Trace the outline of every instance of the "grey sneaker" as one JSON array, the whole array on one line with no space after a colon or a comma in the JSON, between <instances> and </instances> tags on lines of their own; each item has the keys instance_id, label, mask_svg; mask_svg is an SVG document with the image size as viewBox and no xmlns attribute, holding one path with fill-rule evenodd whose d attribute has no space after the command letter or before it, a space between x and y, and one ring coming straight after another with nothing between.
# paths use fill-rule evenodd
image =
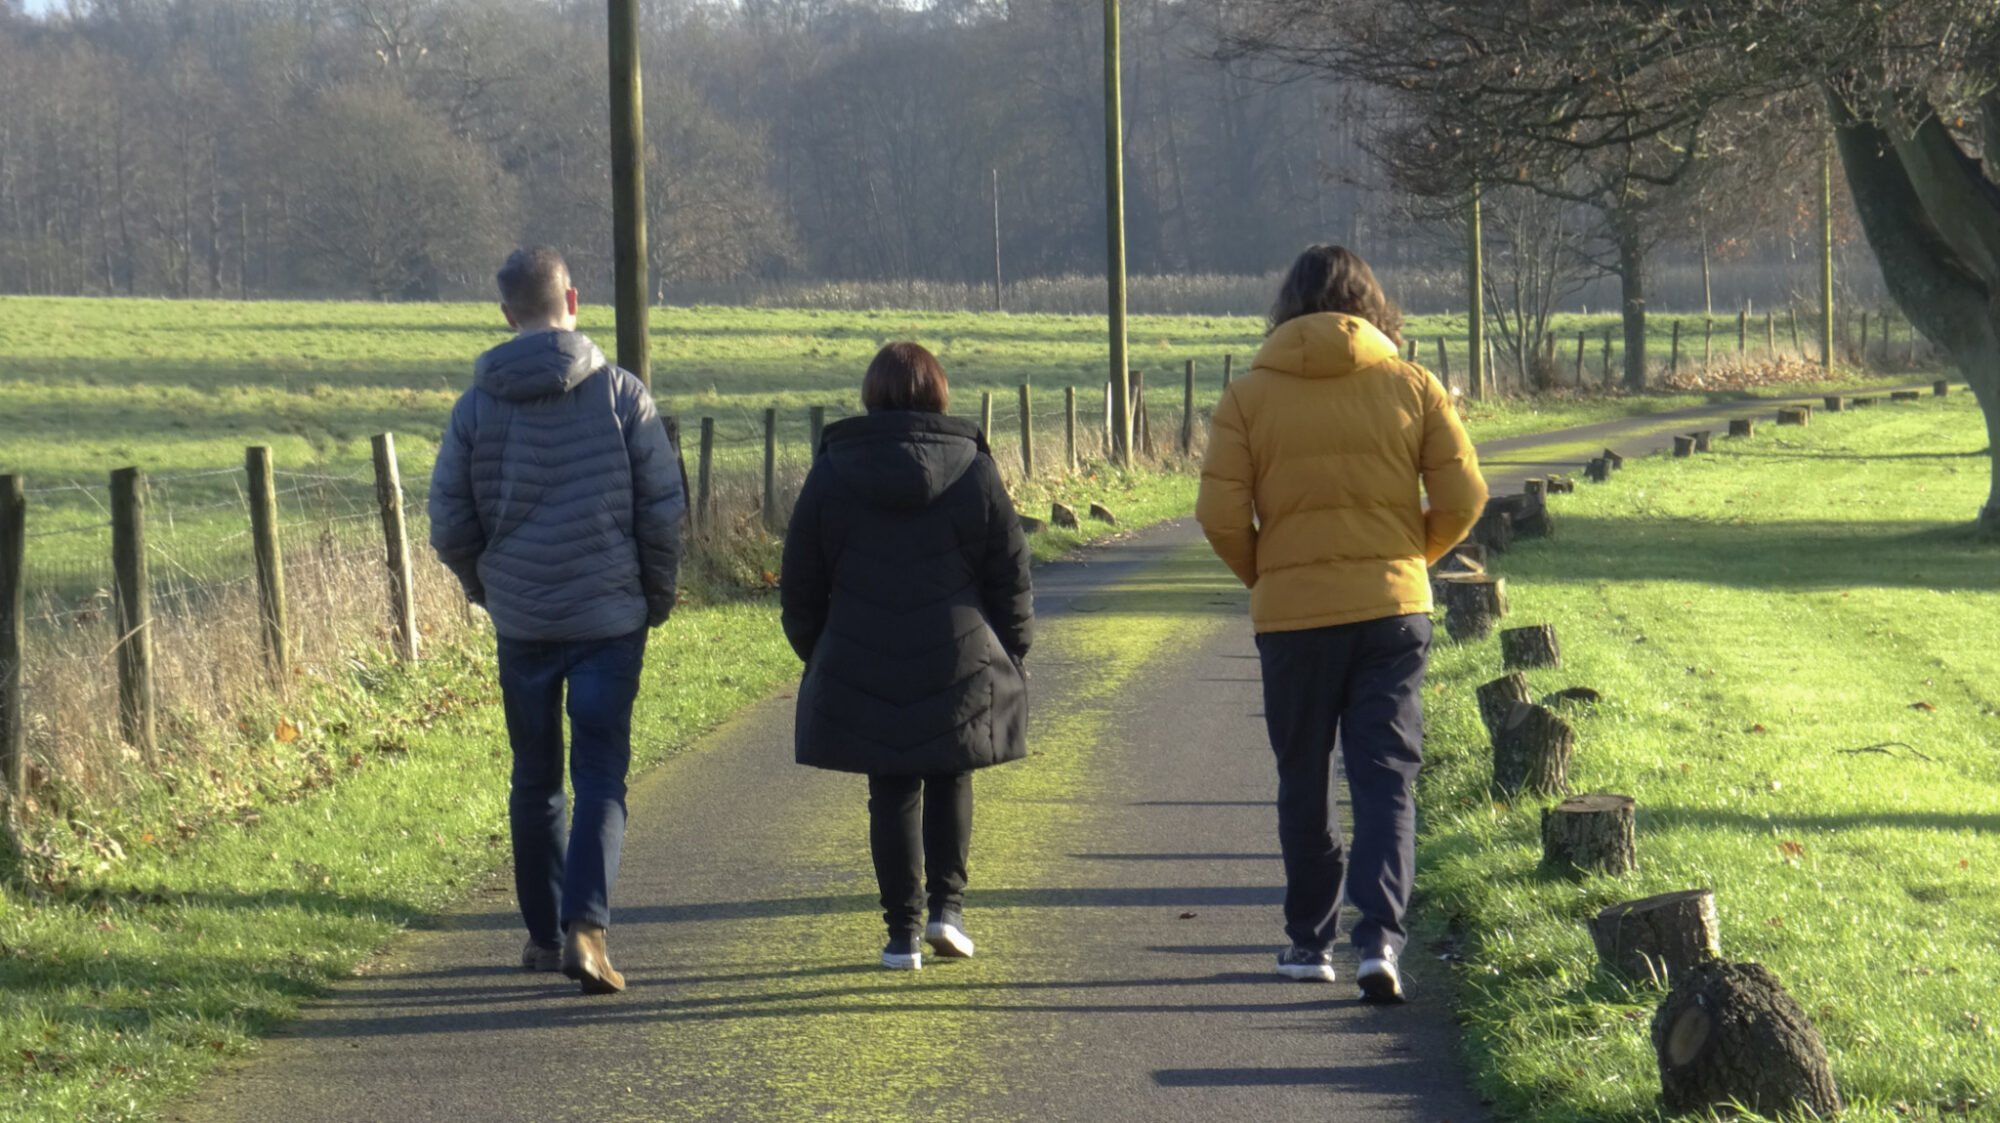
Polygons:
<instances>
[{"instance_id":1,"label":"grey sneaker","mask_svg":"<svg viewBox=\"0 0 2000 1123\"><path fill-rule=\"evenodd\" d=\"M917 970L922 968L922 956L917 938L914 934L904 933L892 936L882 951L880 959L882 966L894 970Z\"/></svg>"},{"instance_id":2,"label":"grey sneaker","mask_svg":"<svg viewBox=\"0 0 2000 1123\"><path fill-rule=\"evenodd\" d=\"M1336 978L1329 952L1324 949L1314 949L1294 944L1279 955L1277 961L1277 973L1293 980L1319 982L1333 982Z\"/></svg>"},{"instance_id":3,"label":"grey sneaker","mask_svg":"<svg viewBox=\"0 0 2000 1123\"><path fill-rule=\"evenodd\" d=\"M974 954L974 942L964 933L962 915L955 911L945 910L935 915L925 928L924 939L935 955L941 958L972 958Z\"/></svg>"},{"instance_id":4,"label":"grey sneaker","mask_svg":"<svg viewBox=\"0 0 2000 1123\"><path fill-rule=\"evenodd\" d=\"M1406 1002L1407 998L1402 986L1395 954L1387 948L1361 959L1356 978L1363 1000L1374 1003L1397 1004Z\"/></svg>"},{"instance_id":5,"label":"grey sneaker","mask_svg":"<svg viewBox=\"0 0 2000 1123\"><path fill-rule=\"evenodd\" d=\"M555 972L561 969L562 949L560 945L543 945L537 942L531 937L524 944L521 955L521 966L524 970L534 972Z\"/></svg>"}]
</instances>

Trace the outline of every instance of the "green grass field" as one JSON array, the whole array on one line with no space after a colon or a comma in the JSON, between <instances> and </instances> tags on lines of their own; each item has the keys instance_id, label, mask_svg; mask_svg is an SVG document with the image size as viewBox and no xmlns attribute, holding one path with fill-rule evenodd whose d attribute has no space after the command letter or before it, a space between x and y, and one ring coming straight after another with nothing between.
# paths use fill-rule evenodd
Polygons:
<instances>
[{"instance_id":1,"label":"green grass field","mask_svg":"<svg viewBox=\"0 0 2000 1123\"><path fill-rule=\"evenodd\" d=\"M1974 539L1968 520L1986 495L1985 429L1969 396L1815 417L1809 429L1767 429L1690 461L1659 457L1632 462L1610 482L1557 498L1557 537L1518 545L1495 565L1508 578L1512 625L1552 622L1561 637L1564 666L1527 672L1536 695L1578 684L1602 690L1607 701L1578 718L1574 790L1627 793L1638 801L1639 873L1574 882L1539 874L1538 801L1497 806L1488 795L1490 760L1471 692L1501 672L1496 641L1439 645L1433 664L1420 888L1432 935L1456 939L1458 989L1482 1086L1515 1119L1653 1120L1659 1080L1647 1028L1659 991L1610 979L1597 966L1584 919L1615 901L1701 886L1716 892L1724 955L1771 966L1820 1026L1853 1120L2000 1118L2000 1038L1992 1002L2000 984L2000 808L2000 582L1993 546Z\"/></svg>"}]
</instances>

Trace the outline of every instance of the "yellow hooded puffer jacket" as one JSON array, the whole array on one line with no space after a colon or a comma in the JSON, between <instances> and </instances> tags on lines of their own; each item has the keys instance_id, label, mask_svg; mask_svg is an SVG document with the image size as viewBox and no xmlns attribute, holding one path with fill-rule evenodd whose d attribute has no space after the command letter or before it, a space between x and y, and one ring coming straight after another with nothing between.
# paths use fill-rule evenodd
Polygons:
<instances>
[{"instance_id":1,"label":"yellow hooded puffer jacket","mask_svg":"<svg viewBox=\"0 0 2000 1123\"><path fill-rule=\"evenodd\" d=\"M1368 321L1339 313L1317 313L1289 320L1270 334L1246 376L1230 385L1217 408L1199 490L1196 515L1216 553L1250 589L1253 624L1258 632L1300 630L1432 610L1427 568L1464 537L1482 512L1488 494L1472 446L1442 386L1425 369L1400 359L1395 345Z\"/></svg>"}]
</instances>

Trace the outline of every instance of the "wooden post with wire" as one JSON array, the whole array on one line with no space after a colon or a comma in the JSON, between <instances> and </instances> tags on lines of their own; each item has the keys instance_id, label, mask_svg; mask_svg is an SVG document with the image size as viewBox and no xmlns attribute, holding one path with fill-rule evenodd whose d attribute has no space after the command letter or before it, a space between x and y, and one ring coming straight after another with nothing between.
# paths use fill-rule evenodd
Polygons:
<instances>
[{"instance_id":1,"label":"wooden post with wire","mask_svg":"<svg viewBox=\"0 0 2000 1123\"><path fill-rule=\"evenodd\" d=\"M147 497L146 477L140 469L131 466L110 473L115 610L118 636L116 650L120 728L124 741L136 748L149 768L156 763L156 752L150 594L151 589L144 537L144 509Z\"/></svg>"},{"instance_id":2,"label":"wooden post with wire","mask_svg":"<svg viewBox=\"0 0 2000 1123\"><path fill-rule=\"evenodd\" d=\"M419 656L419 644L415 618L413 577L404 512L400 472L392 433L382 433L372 439L373 461L378 504L382 522L390 587L393 626L398 657L405 662L415 662Z\"/></svg>"},{"instance_id":3,"label":"wooden post with wire","mask_svg":"<svg viewBox=\"0 0 2000 1123\"><path fill-rule=\"evenodd\" d=\"M22 475L0 475L0 781L4 781L10 829L19 816L19 801L26 795L26 720L23 689L23 657L25 626L25 484Z\"/></svg>"},{"instance_id":4,"label":"wooden post with wire","mask_svg":"<svg viewBox=\"0 0 2000 1123\"><path fill-rule=\"evenodd\" d=\"M706 533L712 528L712 476L715 436L715 418L705 415L700 421L696 492L694 507L696 514L696 526L699 532Z\"/></svg>"},{"instance_id":5,"label":"wooden post with wire","mask_svg":"<svg viewBox=\"0 0 2000 1123\"><path fill-rule=\"evenodd\" d=\"M1185 365L1184 393L1180 437L1180 451L1183 457L1191 455L1194 431L1195 367L1194 360L1188 359Z\"/></svg>"},{"instance_id":6,"label":"wooden post with wire","mask_svg":"<svg viewBox=\"0 0 2000 1123\"><path fill-rule=\"evenodd\" d=\"M809 438L808 455L809 459L816 457L826 425L826 407L822 405L808 406L808 426Z\"/></svg>"},{"instance_id":7,"label":"wooden post with wire","mask_svg":"<svg viewBox=\"0 0 2000 1123\"><path fill-rule=\"evenodd\" d=\"M1074 472L1078 466L1077 433L1077 394L1074 385L1065 388L1065 429L1066 463L1067 470Z\"/></svg>"},{"instance_id":8,"label":"wooden post with wire","mask_svg":"<svg viewBox=\"0 0 2000 1123\"><path fill-rule=\"evenodd\" d=\"M271 450L269 446L251 446L246 449L246 466L253 559L256 579L262 650L273 685L283 692L288 681L290 662L282 557L277 532L278 510Z\"/></svg>"},{"instance_id":9,"label":"wooden post with wire","mask_svg":"<svg viewBox=\"0 0 2000 1123\"><path fill-rule=\"evenodd\" d=\"M1035 471L1034 446L1031 388L1025 381L1019 388L1021 455L1024 478L1032 478Z\"/></svg>"},{"instance_id":10,"label":"wooden post with wire","mask_svg":"<svg viewBox=\"0 0 2000 1123\"><path fill-rule=\"evenodd\" d=\"M766 528L775 532L780 529L776 518L777 502L776 478L777 436L777 408L766 408L763 412L763 443L762 500L761 515Z\"/></svg>"},{"instance_id":11,"label":"wooden post with wire","mask_svg":"<svg viewBox=\"0 0 2000 1123\"><path fill-rule=\"evenodd\" d=\"M992 430L993 422L993 397L991 392L982 392L981 398L980 421L980 430L990 444L993 436Z\"/></svg>"}]
</instances>

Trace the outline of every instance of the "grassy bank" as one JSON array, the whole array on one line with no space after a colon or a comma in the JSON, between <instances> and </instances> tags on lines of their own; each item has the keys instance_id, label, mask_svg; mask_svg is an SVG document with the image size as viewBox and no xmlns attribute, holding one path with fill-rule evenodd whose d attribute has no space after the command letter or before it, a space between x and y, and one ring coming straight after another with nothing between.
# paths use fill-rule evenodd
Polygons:
<instances>
[{"instance_id":1,"label":"grassy bank","mask_svg":"<svg viewBox=\"0 0 2000 1123\"><path fill-rule=\"evenodd\" d=\"M1967 523L1986 495L1985 431L1972 401L1960 398L1814 417L1810 429L1766 429L1691 461L1652 457L1558 502L1558 538L1521 545L1501 559L1517 624L1552 622L1562 638L1563 668L1528 672L1535 693L1588 684L1607 700L1578 719L1574 789L1627 793L1638 800L1639 873L1576 883L1539 875L1538 803L1497 806L1487 794L1490 764L1471 691L1501 671L1496 643L1440 644L1433 669L1421 887L1433 925L1448 925L1463 959L1455 962L1473 1058L1485 1091L1514 1119L1652 1120L1659 1083L1647 1027L1660 991L1611 979L1597 967L1584 919L1615 901L1697 886L1716 891L1724 955L1771 966L1819 1025L1854 1121L2000 1117L2000 1031L1992 1024L2000 971L2000 677L2000 585L1993 547L1972 538Z\"/></svg>"}]
</instances>

